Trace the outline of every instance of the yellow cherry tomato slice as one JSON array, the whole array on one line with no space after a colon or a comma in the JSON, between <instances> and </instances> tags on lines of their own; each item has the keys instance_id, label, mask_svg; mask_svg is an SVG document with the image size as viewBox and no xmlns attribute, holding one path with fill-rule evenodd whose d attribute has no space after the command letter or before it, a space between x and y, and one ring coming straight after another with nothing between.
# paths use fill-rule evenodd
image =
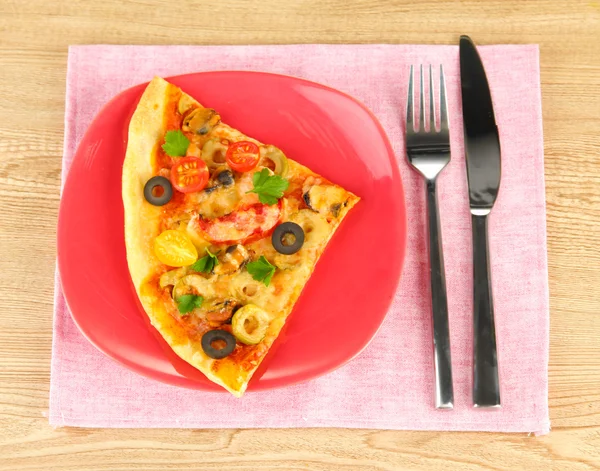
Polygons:
<instances>
[{"instance_id":1,"label":"yellow cherry tomato slice","mask_svg":"<svg viewBox=\"0 0 600 471\"><path fill-rule=\"evenodd\" d=\"M181 267L193 264L198 258L198 252L187 234L178 230L166 230L159 235L154 241L154 251L158 259L166 265L174 267Z\"/></svg>"}]
</instances>

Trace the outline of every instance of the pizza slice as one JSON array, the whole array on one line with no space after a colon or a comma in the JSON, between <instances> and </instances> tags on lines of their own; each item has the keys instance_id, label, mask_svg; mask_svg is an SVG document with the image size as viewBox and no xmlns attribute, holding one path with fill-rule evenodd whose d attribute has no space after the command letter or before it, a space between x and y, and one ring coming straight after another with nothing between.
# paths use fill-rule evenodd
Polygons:
<instances>
[{"instance_id":1,"label":"pizza slice","mask_svg":"<svg viewBox=\"0 0 600 471\"><path fill-rule=\"evenodd\" d=\"M359 198L287 157L281 149L258 141L223 123L217 111L204 107L176 86L158 77L149 83L131 119L122 180L127 258L131 277L142 304L153 325L179 356L236 396L243 394L251 377L273 344L332 235Z\"/></svg>"}]
</instances>

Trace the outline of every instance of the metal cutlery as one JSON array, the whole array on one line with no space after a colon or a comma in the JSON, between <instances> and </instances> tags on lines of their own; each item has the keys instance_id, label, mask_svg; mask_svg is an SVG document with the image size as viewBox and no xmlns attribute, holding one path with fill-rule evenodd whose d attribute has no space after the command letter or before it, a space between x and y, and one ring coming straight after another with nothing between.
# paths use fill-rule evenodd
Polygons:
<instances>
[{"instance_id":1,"label":"metal cutlery","mask_svg":"<svg viewBox=\"0 0 600 471\"><path fill-rule=\"evenodd\" d=\"M501 150L488 81L480 57L472 40L467 36L460 36L460 68L465 144L473 241L474 317L473 384L473 403L475 407L501 407L500 397L497 351L488 243L488 218L497 196L501 178Z\"/></svg>"},{"instance_id":2,"label":"metal cutlery","mask_svg":"<svg viewBox=\"0 0 600 471\"><path fill-rule=\"evenodd\" d=\"M431 285L435 379L435 407L441 409L452 409L454 404L448 313L441 231L436 186L437 177L450 161L450 145L448 115L443 67L440 65L440 93L439 98L440 106L440 127L436 130L434 81L431 65L429 69L429 128L425 127L425 114L423 66L420 66L420 78L419 123L415 131L414 112L413 67L411 66L410 73L406 122L406 149L408 161L425 179L427 192L427 208L429 236L430 280Z\"/></svg>"}]
</instances>

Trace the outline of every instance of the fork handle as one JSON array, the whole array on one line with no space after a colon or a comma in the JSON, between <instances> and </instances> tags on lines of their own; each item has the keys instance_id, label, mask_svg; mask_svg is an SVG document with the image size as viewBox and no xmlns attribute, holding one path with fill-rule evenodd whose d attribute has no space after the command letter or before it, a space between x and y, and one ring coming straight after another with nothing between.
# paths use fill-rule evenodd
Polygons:
<instances>
[{"instance_id":1,"label":"fork handle","mask_svg":"<svg viewBox=\"0 0 600 471\"><path fill-rule=\"evenodd\" d=\"M473 370L473 403L475 407L485 408L501 406L500 395L493 301L489 260L487 215L472 215L473 247L474 310L474 347Z\"/></svg>"},{"instance_id":2,"label":"fork handle","mask_svg":"<svg viewBox=\"0 0 600 471\"><path fill-rule=\"evenodd\" d=\"M435 406L439 409L453 409L453 388L448 313L443 253L440 222L435 179L427 181L427 196L429 236L430 275L432 304L433 334L435 380Z\"/></svg>"}]
</instances>

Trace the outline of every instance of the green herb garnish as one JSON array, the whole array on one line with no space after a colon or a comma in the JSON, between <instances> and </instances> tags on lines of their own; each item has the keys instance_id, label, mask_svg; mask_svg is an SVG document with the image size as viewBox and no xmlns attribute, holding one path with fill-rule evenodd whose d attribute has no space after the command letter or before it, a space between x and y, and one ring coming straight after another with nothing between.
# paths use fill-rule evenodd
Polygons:
<instances>
[{"instance_id":1,"label":"green herb garnish","mask_svg":"<svg viewBox=\"0 0 600 471\"><path fill-rule=\"evenodd\" d=\"M206 273L211 273L216 265L219 263L217 258L218 252L214 254L212 253L206 248L207 255L201 258L194 263L190 266L194 271Z\"/></svg>"},{"instance_id":2,"label":"green herb garnish","mask_svg":"<svg viewBox=\"0 0 600 471\"><path fill-rule=\"evenodd\" d=\"M264 204L273 205L277 203L279 199L283 197L284 191L288 189L289 183L287 180L278 175L271 175L268 169L264 168L261 172L254 173L253 178L253 182L254 186L253 190L248 191L248 193L258 193L259 201Z\"/></svg>"},{"instance_id":3,"label":"green herb garnish","mask_svg":"<svg viewBox=\"0 0 600 471\"><path fill-rule=\"evenodd\" d=\"M190 294L182 295L177 298L177 304L178 309L181 314L186 314L192 311L196 308L200 308L204 300L202 296Z\"/></svg>"},{"instance_id":4,"label":"green herb garnish","mask_svg":"<svg viewBox=\"0 0 600 471\"><path fill-rule=\"evenodd\" d=\"M255 280L263 282L268 287L272 278L277 268L277 267L273 265L262 255L258 260L247 264L247 271L253 278Z\"/></svg>"},{"instance_id":5,"label":"green herb garnish","mask_svg":"<svg viewBox=\"0 0 600 471\"><path fill-rule=\"evenodd\" d=\"M162 145L162 149L170 156L176 157L181 156L185 156L187 152L188 147L190 143L189 139L185 136L181 130L173 130L167 132L165 136L165 144Z\"/></svg>"}]
</instances>

